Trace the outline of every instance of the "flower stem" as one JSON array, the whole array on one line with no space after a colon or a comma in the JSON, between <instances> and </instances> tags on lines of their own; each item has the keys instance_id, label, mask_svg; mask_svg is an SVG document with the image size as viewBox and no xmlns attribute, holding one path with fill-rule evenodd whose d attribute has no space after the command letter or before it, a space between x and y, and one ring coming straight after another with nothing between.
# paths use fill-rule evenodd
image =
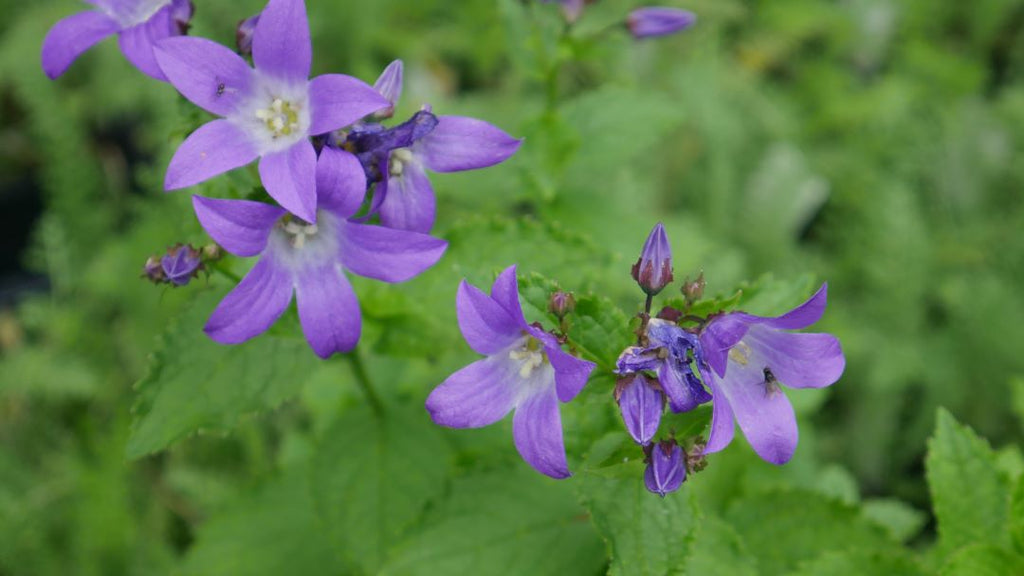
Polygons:
<instances>
[{"instance_id":1,"label":"flower stem","mask_svg":"<svg viewBox=\"0 0 1024 576\"><path fill-rule=\"evenodd\" d=\"M214 270L232 281L237 284L241 281L241 277L236 274L228 269L225 265L223 260L221 261L210 263L210 267Z\"/></svg>"},{"instance_id":2,"label":"flower stem","mask_svg":"<svg viewBox=\"0 0 1024 576\"><path fill-rule=\"evenodd\" d=\"M358 385L366 396L374 412L379 417L384 415L384 404L375 390L358 350L354 350L345 356L349 360Z\"/></svg>"}]
</instances>

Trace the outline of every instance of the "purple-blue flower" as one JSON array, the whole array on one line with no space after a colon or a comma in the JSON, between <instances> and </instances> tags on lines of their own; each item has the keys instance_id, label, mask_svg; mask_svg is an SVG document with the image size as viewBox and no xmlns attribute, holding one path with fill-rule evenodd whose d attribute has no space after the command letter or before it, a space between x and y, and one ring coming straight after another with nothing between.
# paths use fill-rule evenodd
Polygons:
<instances>
[{"instance_id":1,"label":"purple-blue flower","mask_svg":"<svg viewBox=\"0 0 1024 576\"><path fill-rule=\"evenodd\" d=\"M693 25L698 18L694 13L681 9L662 7L646 7L633 10L627 18L627 26L631 34L637 39L669 35L681 31Z\"/></svg>"},{"instance_id":2,"label":"purple-blue flower","mask_svg":"<svg viewBox=\"0 0 1024 576\"><path fill-rule=\"evenodd\" d=\"M189 136L178 149L167 170L164 188L172 190L191 186L260 158L259 171L264 188L282 207L307 222L315 222L317 212L315 176L317 157L309 136L336 131L390 104L372 88L351 76L328 74L309 80L312 52L305 6L303 0L271 0L260 15L252 40L254 70L232 50L204 38L179 37L163 40L155 50L158 62L171 83L191 102L222 118L205 124Z\"/></svg>"},{"instance_id":3,"label":"purple-blue flower","mask_svg":"<svg viewBox=\"0 0 1024 576\"><path fill-rule=\"evenodd\" d=\"M649 321L647 328L648 346L627 348L617 360L616 373L623 375L637 373L644 371L653 371L657 373L659 383L664 393L668 397L670 409L677 413L689 411L712 399L694 372L694 366L700 366L703 358L700 338L671 322L656 318Z\"/></svg>"},{"instance_id":4,"label":"purple-blue flower","mask_svg":"<svg viewBox=\"0 0 1024 576\"><path fill-rule=\"evenodd\" d=\"M343 271L387 282L402 282L414 277L436 263L446 249L446 242L423 234L355 223L349 220L359 209L365 197L365 179L359 162L347 152L324 148L315 169L318 210L315 224L291 214L278 206L245 200L222 200L195 196L192 201L199 220L210 236L228 252L243 257L260 256L255 266L216 308L205 327L207 334L216 341L227 344L240 343L267 330L288 307L294 292L303 333L316 354L325 358L336 352L347 352L357 344L361 331L361 315L358 301Z\"/></svg>"},{"instance_id":5,"label":"purple-blue flower","mask_svg":"<svg viewBox=\"0 0 1024 576\"><path fill-rule=\"evenodd\" d=\"M820 319L826 307L827 285L823 285L808 301L782 316L770 318L735 312L713 318L701 333L700 340L708 369L702 369L702 374L711 389L714 401L711 431L705 452L717 452L726 447L734 437L734 422L738 424L756 453L771 464L784 464L792 457L799 439L794 410L779 384L794 388L816 388L828 386L837 381L846 366L839 340L830 334L789 332L810 326Z\"/></svg>"},{"instance_id":6,"label":"purple-blue flower","mask_svg":"<svg viewBox=\"0 0 1024 576\"><path fill-rule=\"evenodd\" d=\"M662 497L679 489L686 478L687 473L686 462L687 458L682 448L673 440L663 440L651 446L648 456L644 477L645 485L648 490Z\"/></svg>"},{"instance_id":7,"label":"purple-blue flower","mask_svg":"<svg viewBox=\"0 0 1024 576\"><path fill-rule=\"evenodd\" d=\"M236 29L236 44L239 54L246 56L251 56L252 50L253 38L255 34L256 27L259 21L260 14L256 14L240 21Z\"/></svg>"},{"instance_id":8,"label":"purple-blue flower","mask_svg":"<svg viewBox=\"0 0 1024 576\"><path fill-rule=\"evenodd\" d=\"M156 43L169 37L185 34L192 16L193 8L190 0L85 0L96 9L78 13L60 21L50 29L43 42L41 58L43 70L49 78L54 79L62 75L81 54L106 37L117 34L121 51L134 66L144 73L159 80L167 79L155 60L154 47Z\"/></svg>"},{"instance_id":9,"label":"purple-blue flower","mask_svg":"<svg viewBox=\"0 0 1024 576\"><path fill-rule=\"evenodd\" d=\"M564 478L570 476L563 441L559 402L571 402L585 385L594 365L562 351L556 338L537 327L526 323L519 301L515 265L501 273L494 282L490 296L464 281L459 288L456 302L460 328L470 348L486 357L456 372L433 390L426 402L426 407L435 423L452 428L477 428L495 423L514 410L513 427L514 442L523 459L540 472L554 478Z\"/></svg>"},{"instance_id":10,"label":"purple-blue flower","mask_svg":"<svg viewBox=\"0 0 1024 576\"><path fill-rule=\"evenodd\" d=\"M160 260L162 272L167 281L177 286L184 286L197 276L202 263L201 253L190 245L178 245L171 248Z\"/></svg>"},{"instance_id":11,"label":"purple-blue flower","mask_svg":"<svg viewBox=\"0 0 1024 576\"><path fill-rule=\"evenodd\" d=\"M642 445L647 445L655 435L659 426L665 403L664 397L657 381L652 381L643 372L628 375L618 381L615 390L615 397L627 429L634 441Z\"/></svg>"},{"instance_id":12,"label":"purple-blue flower","mask_svg":"<svg viewBox=\"0 0 1024 576\"><path fill-rule=\"evenodd\" d=\"M362 123L345 135L345 140L332 144L351 150L358 155L372 181L376 181L373 210L379 212L381 224L389 227L426 233L432 229L435 220L436 204L434 192L426 173L426 168L435 172L455 172L489 167L504 161L516 152L522 142L488 123L474 118L454 116L435 116L427 106L403 124L388 129L374 123ZM392 113L402 88L403 70L400 60L387 67L374 86L390 103L377 115L385 117Z\"/></svg>"},{"instance_id":13,"label":"purple-blue flower","mask_svg":"<svg viewBox=\"0 0 1024 576\"><path fill-rule=\"evenodd\" d=\"M649 295L656 295L672 282L673 276L671 247L668 241L663 225L659 222L652 230L645 242L640 257L632 268L632 276L641 288Z\"/></svg>"}]
</instances>

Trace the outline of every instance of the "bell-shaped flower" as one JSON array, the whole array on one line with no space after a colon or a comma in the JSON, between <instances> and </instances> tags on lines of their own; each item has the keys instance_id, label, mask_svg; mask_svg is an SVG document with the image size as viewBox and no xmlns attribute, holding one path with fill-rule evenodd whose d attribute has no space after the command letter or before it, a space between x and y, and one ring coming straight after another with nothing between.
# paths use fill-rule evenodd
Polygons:
<instances>
[{"instance_id":1,"label":"bell-shaped flower","mask_svg":"<svg viewBox=\"0 0 1024 576\"><path fill-rule=\"evenodd\" d=\"M664 409L665 400L657 381L653 381L641 372L629 375L619 379L615 389L615 397L627 429L634 441L642 445L647 445L657 432Z\"/></svg>"},{"instance_id":2,"label":"bell-shaped flower","mask_svg":"<svg viewBox=\"0 0 1024 576\"><path fill-rule=\"evenodd\" d=\"M714 402L711 430L705 452L717 452L726 447L734 437L734 425L738 424L751 446L761 458L774 464L785 464L794 454L799 439L794 410L779 384L794 388L817 388L831 385L839 379L845 367L845 359L838 339L829 334L790 332L811 326L820 319L826 307L827 284L806 302L780 317L761 317L740 312L734 312L713 318L702 331L700 338L708 368L700 370L712 392Z\"/></svg>"},{"instance_id":3,"label":"bell-shaped flower","mask_svg":"<svg viewBox=\"0 0 1024 576\"><path fill-rule=\"evenodd\" d=\"M627 19L627 26L631 34L638 39L669 35L689 28L696 22L697 17L694 13L681 9L665 7L645 7L632 10Z\"/></svg>"},{"instance_id":4,"label":"bell-shaped flower","mask_svg":"<svg viewBox=\"0 0 1024 576\"><path fill-rule=\"evenodd\" d=\"M350 218L361 208L365 195L365 179L359 162L349 153L325 148L315 168L318 209L316 223L296 217L280 207L253 201L212 199L195 195L193 202L198 219L210 236L228 252L243 257L260 256L255 266L216 308L205 327L207 334L216 341L227 344L240 343L266 331L289 306L294 292L303 334L316 354L325 358L336 352L346 352L355 347L361 335L361 314L358 301L344 272L393 283L407 281L435 264L446 249L446 242L423 234L351 222Z\"/></svg>"},{"instance_id":5,"label":"bell-shaped flower","mask_svg":"<svg viewBox=\"0 0 1024 576\"><path fill-rule=\"evenodd\" d=\"M663 440L650 446L647 461L644 478L646 488L651 492L663 497L672 492L678 490L687 477L687 458L682 448L673 440Z\"/></svg>"},{"instance_id":6,"label":"bell-shaped flower","mask_svg":"<svg viewBox=\"0 0 1024 576\"><path fill-rule=\"evenodd\" d=\"M159 80L167 80L154 57L154 45L163 39L184 34L192 17L193 9L190 0L85 0L96 9L78 13L61 20L51 28L44 40L41 57L43 70L49 78L54 79L62 75L81 54L106 37L117 34L121 51L134 66L144 73Z\"/></svg>"},{"instance_id":7,"label":"bell-shaped flower","mask_svg":"<svg viewBox=\"0 0 1024 576\"><path fill-rule=\"evenodd\" d=\"M689 411L711 400L711 396L706 390L694 371L695 366L699 367L702 362L701 344L698 336L685 330L674 323L656 318L649 321L646 332L648 343L647 347L628 347L617 360L616 373L623 375L637 373L644 371L653 371L657 373L659 385L669 400L669 405L673 412L679 413Z\"/></svg>"},{"instance_id":8,"label":"bell-shaped flower","mask_svg":"<svg viewBox=\"0 0 1024 576\"><path fill-rule=\"evenodd\" d=\"M460 328L470 348L486 357L452 374L429 395L425 405L435 423L454 428L477 428L495 423L514 410L513 427L514 442L523 459L540 472L554 478L564 478L570 476L564 447L559 402L569 402L581 391L594 367L593 363L579 359L561 350L558 340L543 330L526 322L519 301L515 266L511 266L501 273L494 282L490 296L464 281L459 288L456 302Z\"/></svg>"},{"instance_id":9,"label":"bell-shaped flower","mask_svg":"<svg viewBox=\"0 0 1024 576\"><path fill-rule=\"evenodd\" d=\"M315 176L317 156L309 137L335 131L389 105L388 101L361 80L333 73L309 79L312 51L305 6L303 0L271 0L259 16L252 39L253 69L232 50L204 38L179 37L162 41L155 51L160 67L180 93L201 108L221 117L200 127L183 142L172 159L166 175L165 189L172 190L191 186L260 158L259 173L264 188L282 207L308 223L315 223L317 211Z\"/></svg>"}]
</instances>

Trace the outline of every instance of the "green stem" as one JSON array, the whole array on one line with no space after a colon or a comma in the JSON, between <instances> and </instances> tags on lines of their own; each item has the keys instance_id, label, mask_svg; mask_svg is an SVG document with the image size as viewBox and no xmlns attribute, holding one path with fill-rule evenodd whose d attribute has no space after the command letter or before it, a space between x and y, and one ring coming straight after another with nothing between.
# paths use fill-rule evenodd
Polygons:
<instances>
[{"instance_id":1,"label":"green stem","mask_svg":"<svg viewBox=\"0 0 1024 576\"><path fill-rule=\"evenodd\" d=\"M383 416L384 412L384 405L381 399L375 390L362 359L357 350L354 351L344 356L349 360L358 385L366 396L374 412L378 416Z\"/></svg>"},{"instance_id":2,"label":"green stem","mask_svg":"<svg viewBox=\"0 0 1024 576\"><path fill-rule=\"evenodd\" d=\"M237 284L241 281L241 277L229 270L225 264L224 260L220 260L211 264L211 268L222 275L231 280Z\"/></svg>"}]
</instances>

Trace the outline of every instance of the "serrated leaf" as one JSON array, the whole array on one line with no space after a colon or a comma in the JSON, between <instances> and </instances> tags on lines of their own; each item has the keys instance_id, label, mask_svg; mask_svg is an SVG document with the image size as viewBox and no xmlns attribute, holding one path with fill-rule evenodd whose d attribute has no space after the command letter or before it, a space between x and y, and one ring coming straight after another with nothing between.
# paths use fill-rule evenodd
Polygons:
<instances>
[{"instance_id":1,"label":"serrated leaf","mask_svg":"<svg viewBox=\"0 0 1024 576\"><path fill-rule=\"evenodd\" d=\"M614 576L682 574L687 560L689 545L697 526L697 506L687 485L680 490L662 498L646 490L643 480L644 465L640 460L596 470L585 470L580 474L579 489L582 502L590 512L594 524L606 542L611 559L609 574Z\"/></svg>"},{"instance_id":2,"label":"serrated leaf","mask_svg":"<svg viewBox=\"0 0 1024 576\"><path fill-rule=\"evenodd\" d=\"M164 449L179 440L199 430L230 430L243 415L274 408L299 392L306 379L320 363L303 339L277 337L266 333L240 345L226 346L212 341L201 329L222 295L220 290L206 290L198 293L193 305L165 333L157 350L151 357L148 374L135 386L138 393L131 436L127 446L127 457L135 458Z\"/></svg>"},{"instance_id":3,"label":"serrated leaf","mask_svg":"<svg viewBox=\"0 0 1024 576\"><path fill-rule=\"evenodd\" d=\"M243 574L250 576L278 576L282 574L341 574L349 572L335 554L332 545L318 523L310 495L306 468L301 466L266 482L256 489L240 497L224 511L215 515L199 529L196 542L189 551L182 572L185 576L231 576Z\"/></svg>"},{"instance_id":4,"label":"serrated leaf","mask_svg":"<svg viewBox=\"0 0 1024 576\"><path fill-rule=\"evenodd\" d=\"M690 545L690 553L686 561L684 573L688 575L713 576L753 576L758 574L755 560L748 552L738 533L728 524L716 516L702 516L699 521Z\"/></svg>"},{"instance_id":5,"label":"serrated leaf","mask_svg":"<svg viewBox=\"0 0 1024 576\"><path fill-rule=\"evenodd\" d=\"M345 412L324 436L312 464L312 488L318 514L325 524L331 544L349 562L369 574L376 573L385 559L387 550L418 517L427 506L443 494L452 458L451 451L422 408L413 409L388 406L383 416L378 416L366 407Z\"/></svg>"},{"instance_id":6,"label":"serrated leaf","mask_svg":"<svg viewBox=\"0 0 1024 576\"><path fill-rule=\"evenodd\" d=\"M811 561L802 564L799 570L793 572L790 576L816 576L820 575L839 576L859 576L871 574L894 576L923 576L925 572L918 562L910 555L902 551L889 551L853 550L851 551L828 552Z\"/></svg>"},{"instance_id":7,"label":"serrated leaf","mask_svg":"<svg viewBox=\"0 0 1024 576\"><path fill-rule=\"evenodd\" d=\"M940 556L969 544L983 542L1008 546L1007 513L1009 490L995 463L995 455L985 440L979 437L968 427L960 425L949 412L941 408L937 414L935 434L928 442L928 453L925 461L926 473L938 526Z\"/></svg>"},{"instance_id":8,"label":"serrated leaf","mask_svg":"<svg viewBox=\"0 0 1024 576\"><path fill-rule=\"evenodd\" d=\"M965 547L952 554L939 572L940 576L959 576L963 575L978 576L1003 576L1024 574L1024 557L1016 553L991 544L978 543Z\"/></svg>"},{"instance_id":9,"label":"serrated leaf","mask_svg":"<svg viewBox=\"0 0 1024 576\"><path fill-rule=\"evenodd\" d=\"M421 531L398 545L394 556L385 566L380 574L407 576L449 574L461 574L515 576L561 576L565 574L596 575L606 563L602 546L567 483L547 479L532 471L507 471L463 478L455 482L449 499L441 504Z\"/></svg>"},{"instance_id":10,"label":"serrated leaf","mask_svg":"<svg viewBox=\"0 0 1024 576\"><path fill-rule=\"evenodd\" d=\"M802 562L816 557L823 552L855 548L887 550L893 547L880 528L864 519L853 506L847 505L813 492L802 490L781 490L761 493L737 500L730 506L725 518L739 533L751 554L757 558L760 571L766 574L780 574L795 568Z\"/></svg>"}]
</instances>

